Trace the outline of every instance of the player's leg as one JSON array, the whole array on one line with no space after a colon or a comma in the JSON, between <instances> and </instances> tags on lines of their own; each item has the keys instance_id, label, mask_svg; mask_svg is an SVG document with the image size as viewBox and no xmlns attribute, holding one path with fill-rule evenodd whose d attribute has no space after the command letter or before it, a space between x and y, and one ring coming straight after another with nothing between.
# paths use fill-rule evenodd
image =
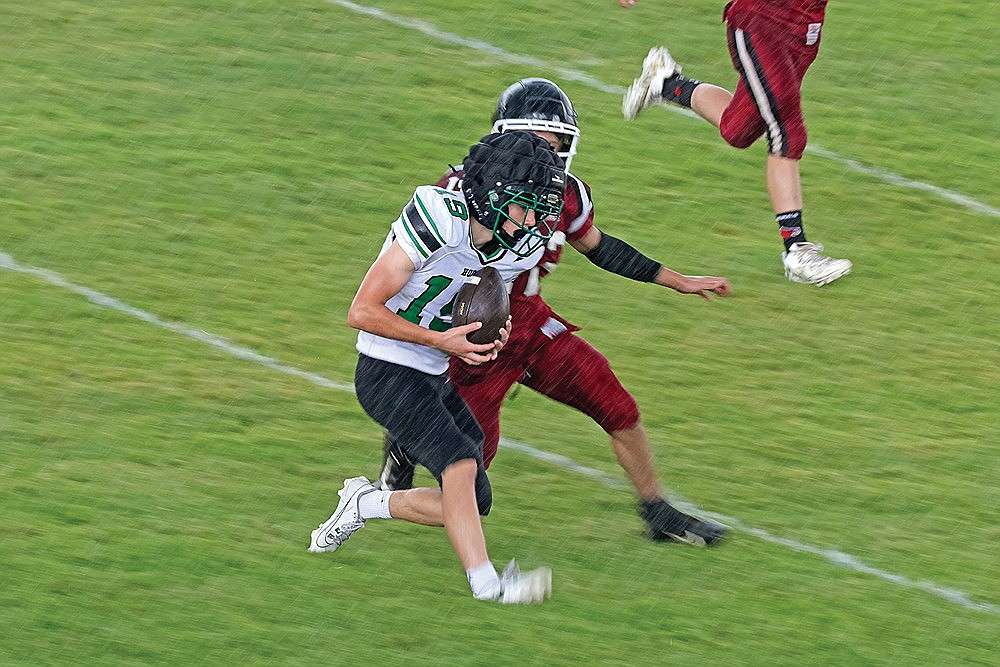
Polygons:
<instances>
[{"instance_id":1,"label":"player's leg","mask_svg":"<svg viewBox=\"0 0 1000 667\"><path fill-rule=\"evenodd\" d=\"M391 432L397 433L402 443L409 443L418 448L431 448L438 438L466 438L451 420L441 398L442 380L409 368L360 355L355 374L355 387L359 402L371 418ZM424 524L443 525L440 494L436 489L413 490L393 500L391 491L376 489L364 476L347 480L339 493L341 500L329 519L312 532L310 550L316 552L334 551L365 525L366 520L374 518L396 518Z\"/></svg>"},{"instance_id":2,"label":"player's leg","mask_svg":"<svg viewBox=\"0 0 1000 667\"><path fill-rule=\"evenodd\" d=\"M410 459L426 467L439 482L440 490L420 489L401 491L377 490L363 478L364 492L355 494L359 501L351 503L350 522L333 517L313 533L310 551L332 551L351 534L343 535L342 530L357 531L369 518L394 518L433 524L439 517L467 574L473 594L476 598L509 603L540 602L550 594L552 573L546 568L524 573L510 567L500 576L488 558L480 517L490 512L492 492L481 457L481 433L466 405L446 379L360 355L355 376L355 386L359 403L372 418L395 436L399 445ZM331 548L322 548L331 535L337 540Z\"/></svg>"},{"instance_id":3,"label":"player's leg","mask_svg":"<svg viewBox=\"0 0 1000 667\"><path fill-rule=\"evenodd\" d=\"M466 433L469 427L458 426L452 414L452 405L446 404L444 396L453 397L454 392L443 378L428 375L416 370L360 355L355 376L356 393L360 403L370 417L398 438L397 446L405 460L421 462L434 457L439 447L461 449L474 458L478 456L480 435L477 428L473 434ZM331 518L333 525L361 523L353 528L358 530L368 518L395 518L428 525L443 525L440 490L436 489L414 489L394 494L389 490L378 490L362 477L364 487L359 494L355 488L359 483L347 484L341 493L342 505L346 502L345 491L351 498L351 509L339 518L337 511Z\"/></svg>"},{"instance_id":4,"label":"player's leg","mask_svg":"<svg viewBox=\"0 0 1000 667\"><path fill-rule=\"evenodd\" d=\"M393 444L405 461L423 465L441 482L443 471L451 464L468 458L476 461L479 472L474 477L475 500L481 515L487 515L492 504L492 491L482 463L481 450L482 432L468 408L451 383L444 378L427 375L411 369L404 369L378 376L376 382L369 382L361 372L361 368L388 369L402 369L395 365L364 358L359 363L356 384L359 401L368 414L394 435ZM391 517L428 525L442 525L445 521L442 493L435 489L411 489L392 492L385 490L385 497L390 498L388 507Z\"/></svg>"},{"instance_id":5,"label":"player's leg","mask_svg":"<svg viewBox=\"0 0 1000 667\"><path fill-rule=\"evenodd\" d=\"M724 113L720 128L726 140L734 146L749 145L750 132L747 128L754 128L751 142L757 138L756 130L761 128L768 142L769 154L795 158L800 157L805 144L805 129L801 113L799 93L800 80L795 75L794 62L786 51L784 36L776 34L772 28L756 30L760 22L748 22L745 27L727 26L727 38L732 64L741 77L734 105Z\"/></svg>"},{"instance_id":6,"label":"player's leg","mask_svg":"<svg viewBox=\"0 0 1000 667\"><path fill-rule=\"evenodd\" d=\"M637 422L634 426L609 432L613 449L619 464L626 473L635 490L640 501L651 501L663 497L662 487L657 474L649 441L641 422Z\"/></svg>"},{"instance_id":7,"label":"player's leg","mask_svg":"<svg viewBox=\"0 0 1000 667\"><path fill-rule=\"evenodd\" d=\"M466 571L489 561L485 539L477 507L475 494L476 460L465 458L448 465L441 473L441 500L444 525L454 549Z\"/></svg>"},{"instance_id":8,"label":"player's leg","mask_svg":"<svg viewBox=\"0 0 1000 667\"><path fill-rule=\"evenodd\" d=\"M701 83L692 91L690 108L718 129L722 121L722 116L733 100L734 94L723 88L709 83Z\"/></svg>"},{"instance_id":9,"label":"player's leg","mask_svg":"<svg viewBox=\"0 0 1000 667\"><path fill-rule=\"evenodd\" d=\"M723 114L734 100L734 94L723 87L687 77L681 74L681 68L674 60L665 47L653 47L646 56L641 74L627 90L623 99L623 114L627 120L633 119L642 111L650 106L674 103L690 109L717 128L721 126ZM746 142L747 146L764 131L761 126L754 136ZM747 108L751 115L755 112L751 103Z\"/></svg>"},{"instance_id":10,"label":"player's leg","mask_svg":"<svg viewBox=\"0 0 1000 667\"><path fill-rule=\"evenodd\" d=\"M487 469L497 453L500 434L500 413L503 402L511 387L524 376L525 370L517 360L507 359L506 363L499 360L492 363L485 373L481 367L471 367L457 360L451 361L450 378L456 390L466 404L483 434L483 461Z\"/></svg>"},{"instance_id":11,"label":"player's leg","mask_svg":"<svg viewBox=\"0 0 1000 667\"><path fill-rule=\"evenodd\" d=\"M666 501L656 471L650 444L641 423L637 404L629 392L623 387L604 356L583 339L570 332L557 337L536 356L529 367L529 375L523 383L536 391L577 409L591 417L609 434L616 457L632 483L640 502L639 512L646 523L651 539L680 541L712 546L722 539L727 529L719 524L698 519L676 509Z\"/></svg>"},{"instance_id":12,"label":"player's leg","mask_svg":"<svg viewBox=\"0 0 1000 667\"><path fill-rule=\"evenodd\" d=\"M451 384L439 377L425 376L425 383L408 386L409 391L403 394L385 389L403 390L402 386L385 386L376 400L383 404L374 407L368 392L358 391L362 404L388 431L397 435L396 445L409 460L425 466L439 482L441 489L423 488L382 492L388 497L391 517L428 525L448 526L449 519L462 523L469 514L457 505L464 499L470 500L470 509L476 517L488 514L492 504L492 491L481 461L481 447L482 433L468 409ZM474 542L463 542L462 558L473 557L480 549ZM458 492L449 495L445 483L446 478L451 480L451 488ZM465 474L471 461L472 474L468 481ZM465 494L466 480L472 495Z\"/></svg>"},{"instance_id":13,"label":"player's leg","mask_svg":"<svg viewBox=\"0 0 1000 667\"><path fill-rule=\"evenodd\" d=\"M404 490L412 488L415 465L401 448L392 434L386 431L383 438L383 451L381 471L375 484L376 488L384 490Z\"/></svg>"},{"instance_id":14,"label":"player's leg","mask_svg":"<svg viewBox=\"0 0 1000 667\"><path fill-rule=\"evenodd\" d=\"M676 62L665 47L660 46L651 48L644 60L640 76L629 86L624 95L622 105L623 116L628 120L632 120L648 107L673 102L693 110L718 128L720 115L733 95L723 88L686 77L681 74L682 68ZM697 96L697 104L692 97Z\"/></svg>"},{"instance_id":15,"label":"player's leg","mask_svg":"<svg viewBox=\"0 0 1000 667\"><path fill-rule=\"evenodd\" d=\"M385 443L386 461L383 465L380 489L391 491L389 508L393 518L430 526L445 526L443 499L441 489L420 488L412 489L414 462L397 440L386 431ZM466 405L455 391L450 389L441 393L441 404L451 417L451 422L460 433L463 441L478 443L483 439L482 431ZM488 514L493 501L493 495L484 467L482 473L477 475L475 487L476 499L482 515ZM406 487L400 488L402 482L406 483ZM406 478L401 477L401 471Z\"/></svg>"},{"instance_id":16,"label":"player's leg","mask_svg":"<svg viewBox=\"0 0 1000 667\"><path fill-rule=\"evenodd\" d=\"M500 433L500 411L504 398L509 390L524 373L520 365L508 360L491 363L488 369L470 366L453 358L449 370L449 377L457 392L465 401L472 415L472 422L463 427L468 430L473 426L483 432L483 459L487 469L497 452ZM390 433L386 431L383 449L383 462L379 481L375 484L378 488L392 490L408 489L412 487L415 466Z\"/></svg>"},{"instance_id":17,"label":"player's leg","mask_svg":"<svg viewBox=\"0 0 1000 667\"><path fill-rule=\"evenodd\" d=\"M766 180L769 197L775 211L801 211L803 204L803 200L799 170L799 160L770 153L767 157L766 170ZM804 233L800 226L795 229L789 229L783 225L779 230L783 239L796 239L791 243L804 241Z\"/></svg>"},{"instance_id":18,"label":"player's leg","mask_svg":"<svg viewBox=\"0 0 1000 667\"><path fill-rule=\"evenodd\" d=\"M570 331L556 337L539 351L529 364L528 374L521 383L544 395L580 411L594 419L610 436L617 457L640 498L646 500L662 497L662 490L657 477L649 444L641 427L639 410L636 401L621 384L605 357L585 340Z\"/></svg>"},{"instance_id":19,"label":"player's leg","mask_svg":"<svg viewBox=\"0 0 1000 667\"><path fill-rule=\"evenodd\" d=\"M803 199L798 165L807 144L807 133L801 106L801 85L803 76L816 55L818 44L806 47L799 39L765 21L749 20L739 27L730 26L728 30L731 55L734 63L764 125L768 146L766 169L766 184L785 250L782 256L786 277L796 282L824 285L850 272L851 262L845 259L834 259L821 255L822 246L807 242L803 221ZM739 122L737 117L730 122L728 110L723 118L722 132L725 136L728 127Z\"/></svg>"},{"instance_id":20,"label":"player's leg","mask_svg":"<svg viewBox=\"0 0 1000 667\"><path fill-rule=\"evenodd\" d=\"M454 422L461 430L464 441L462 445L449 450L439 449L437 457L430 461L428 467L441 483L443 516L446 530L457 554L465 569L474 597L511 604L540 602L551 593L551 571L546 567L522 573L513 561L499 576L488 557L481 521L481 517L489 513L492 503L492 491L481 457L482 431L463 400L454 389L454 384L447 384L441 398Z\"/></svg>"}]
</instances>

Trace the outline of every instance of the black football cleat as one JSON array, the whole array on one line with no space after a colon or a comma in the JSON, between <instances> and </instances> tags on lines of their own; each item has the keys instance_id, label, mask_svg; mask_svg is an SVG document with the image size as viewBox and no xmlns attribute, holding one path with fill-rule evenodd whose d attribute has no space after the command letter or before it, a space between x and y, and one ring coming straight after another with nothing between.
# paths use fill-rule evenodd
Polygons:
<instances>
[{"instance_id":1,"label":"black football cleat","mask_svg":"<svg viewBox=\"0 0 1000 667\"><path fill-rule=\"evenodd\" d=\"M678 542L700 546L714 546L720 543L727 535L729 528L723 524L707 519L699 519L678 510L664 500L658 500L641 503L639 513L647 525L647 535L651 540Z\"/></svg>"},{"instance_id":2,"label":"black football cleat","mask_svg":"<svg viewBox=\"0 0 1000 667\"><path fill-rule=\"evenodd\" d=\"M405 452L400 448L391 435L386 432L383 453L383 463L379 478L375 485L378 490L404 490L412 488L415 466Z\"/></svg>"}]
</instances>

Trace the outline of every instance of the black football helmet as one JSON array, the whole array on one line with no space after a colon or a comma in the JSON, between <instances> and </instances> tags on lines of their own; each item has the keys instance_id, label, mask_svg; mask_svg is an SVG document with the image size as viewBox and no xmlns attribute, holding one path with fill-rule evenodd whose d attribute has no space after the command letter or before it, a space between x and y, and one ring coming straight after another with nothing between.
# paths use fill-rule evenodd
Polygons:
<instances>
[{"instance_id":1,"label":"black football helmet","mask_svg":"<svg viewBox=\"0 0 1000 667\"><path fill-rule=\"evenodd\" d=\"M460 186L479 223L491 229L500 246L521 257L528 257L551 238L562 207L566 180L564 163L547 141L531 132L522 131L489 134L470 148L469 155L463 160L464 176ZM526 218L520 220L510 215L508 208L512 203L535 212L535 226L526 225ZM513 235L502 228L506 219L514 222L518 229Z\"/></svg>"},{"instance_id":2,"label":"black football helmet","mask_svg":"<svg viewBox=\"0 0 1000 667\"><path fill-rule=\"evenodd\" d=\"M564 162L566 171L568 171L580 134L577 114L567 95L552 81L542 78L527 78L514 83L501 93L492 119L494 132L506 132L510 130L520 130L553 132L560 137L561 144L557 152Z\"/></svg>"}]
</instances>

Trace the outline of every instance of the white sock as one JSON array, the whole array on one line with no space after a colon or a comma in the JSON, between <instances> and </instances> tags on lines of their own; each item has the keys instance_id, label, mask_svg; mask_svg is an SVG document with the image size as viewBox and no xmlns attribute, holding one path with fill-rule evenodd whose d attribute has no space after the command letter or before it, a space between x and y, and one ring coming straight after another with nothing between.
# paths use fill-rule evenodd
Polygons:
<instances>
[{"instance_id":1,"label":"white sock","mask_svg":"<svg viewBox=\"0 0 1000 667\"><path fill-rule=\"evenodd\" d=\"M390 497L393 491L385 490L374 490L363 494L359 497L358 502L359 512L360 518L365 519L379 518L388 519L392 518L390 512L389 507Z\"/></svg>"},{"instance_id":2,"label":"white sock","mask_svg":"<svg viewBox=\"0 0 1000 667\"><path fill-rule=\"evenodd\" d=\"M474 597L478 599L495 599L499 593L500 579L493 564L488 560L483 563L467 570L467 574L471 589Z\"/></svg>"}]
</instances>

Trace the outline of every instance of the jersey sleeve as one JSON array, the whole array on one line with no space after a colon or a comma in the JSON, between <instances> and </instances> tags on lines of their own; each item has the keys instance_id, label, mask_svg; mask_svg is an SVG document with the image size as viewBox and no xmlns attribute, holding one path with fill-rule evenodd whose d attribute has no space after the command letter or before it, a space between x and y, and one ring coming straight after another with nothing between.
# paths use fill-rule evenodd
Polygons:
<instances>
[{"instance_id":1,"label":"jersey sleeve","mask_svg":"<svg viewBox=\"0 0 1000 667\"><path fill-rule=\"evenodd\" d=\"M583 237L593 226L594 210L589 187L585 182L570 173L564 197L564 206L561 216L561 225L568 240L573 241Z\"/></svg>"},{"instance_id":2,"label":"jersey sleeve","mask_svg":"<svg viewBox=\"0 0 1000 667\"><path fill-rule=\"evenodd\" d=\"M392 225L392 232L396 240L413 263L416 269L420 269L437 253L443 249L459 245L465 238L468 232L469 213L462 197L442 190L433 186L419 186L402 212Z\"/></svg>"}]
</instances>

